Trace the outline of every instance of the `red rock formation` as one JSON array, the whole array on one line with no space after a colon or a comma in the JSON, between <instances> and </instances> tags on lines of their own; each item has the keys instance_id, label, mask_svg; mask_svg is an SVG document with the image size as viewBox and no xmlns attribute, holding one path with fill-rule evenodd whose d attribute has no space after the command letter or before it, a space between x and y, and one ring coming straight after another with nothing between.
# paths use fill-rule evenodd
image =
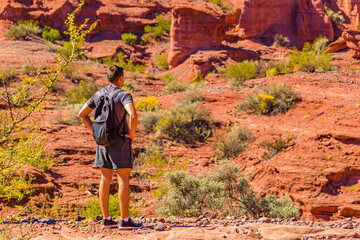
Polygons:
<instances>
[{"instance_id":1,"label":"red rock formation","mask_svg":"<svg viewBox=\"0 0 360 240\"><path fill-rule=\"evenodd\" d=\"M356 30L360 22L359 12L360 6L360 1L358 0L332 0L331 3L332 6L336 7L343 12L344 15L348 18L347 23L348 24L347 28L350 30Z\"/></svg>"},{"instance_id":2,"label":"red rock formation","mask_svg":"<svg viewBox=\"0 0 360 240\"><path fill-rule=\"evenodd\" d=\"M278 33L288 35L290 34L295 35L303 41L309 41L313 40L321 34L332 41L334 37L334 33L331 21L324 11L323 6L323 2L320 0L302 1L296 0L279 0L275 1L255 0L232 0L231 2L242 10L238 22L239 33L242 38L257 36L261 36L266 35L270 37Z\"/></svg>"},{"instance_id":3,"label":"red rock formation","mask_svg":"<svg viewBox=\"0 0 360 240\"><path fill-rule=\"evenodd\" d=\"M171 40L170 51L168 61L170 66L174 67L181 63L192 54L200 50L218 49L222 46L222 42L224 38L225 26L225 15L215 9L198 2L190 2L186 3L182 3L175 5L172 11L172 24L170 36Z\"/></svg>"}]
</instances>

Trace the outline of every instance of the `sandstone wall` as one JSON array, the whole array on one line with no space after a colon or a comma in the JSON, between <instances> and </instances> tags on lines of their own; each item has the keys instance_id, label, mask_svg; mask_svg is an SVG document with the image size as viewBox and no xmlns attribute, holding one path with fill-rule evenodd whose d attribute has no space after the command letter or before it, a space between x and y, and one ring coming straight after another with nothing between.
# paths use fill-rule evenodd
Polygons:
<instances>
[{"instance_id":1,"label":"sandstone wall","mask_svg":"<svg viewBox=\"0 0 360 240\"><path fill-rule=\"evenodd\" d=\"M240 29L240 36L245 38L247 37L268 35L269 37L277 33L281 33L285 35L293 34L302 41L308 41L313 40L321 34L326 37L331 41L334 39L334 33L331 21L324 11L322 0L276 0L272 1L260 0L232 0L232 3L242 10L237 24Z\"/></svg>"},{"instance_id":2,"label":"sandstone wall","mask_svg":"<svg viewBox=\"0 0 360 240\"><path fill-rule=\"evenodd\" d=\"M176 66L192 54L200 50L206 50L215 49L221 47L225 32L225 15L214 9L207 7L203 4L198 2L189 2L175 5L172 10L172 23L170 37L170 52L168 60L170 66L172 67Z\"/></svg>"}]
</instances>

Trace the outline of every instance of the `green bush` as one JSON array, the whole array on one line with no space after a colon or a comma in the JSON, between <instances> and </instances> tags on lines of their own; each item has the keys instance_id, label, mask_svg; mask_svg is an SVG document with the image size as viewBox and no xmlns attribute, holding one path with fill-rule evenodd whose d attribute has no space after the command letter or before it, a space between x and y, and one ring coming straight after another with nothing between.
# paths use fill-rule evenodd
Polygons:
<instances>
[{"instance_id":1,"label":"green bush","mask_svg":"<svg viewBox=\"0 0 360 240\"><path fill-rule=\"evenodd\" d=\"M274 142L264 141L259 145L262 146L266 150L263 155L263 161L265 161L269 160L278 153L289 147L292 140L292 138L284 139L283 139L281 134L280 134L278 139L274 139Z\"/></svg>"},{"instance_id":2,"label":"green bush","mask_svg":"<svg viewBox=\"0 0 360 240\"><path fill-rule=\"evenodd\" d=\"M151 132L155 130L155 127L158 122L161 118L162 112L158 110L154 111L150 111L142 113L139 118L139 125L140 129L146 132Z\"/></svg>"},{"instance_id":3,"label":"green bush","mask_svg":"<svg viewBox=\"0 0 360 240\"><path fill-rule=\"evenodd\" d=\"M127 89L132 91L133 92L139 91L140 89L138 85L134 82L129 81L125 81L124 83L124 87Z\"/></svg>"},{"instance_id":4,"label":"green bush","mask_svg":"<svg viewBox=\"0 0 360 240\"><path fill-rule=\"evenodd\" d=\"M62 46L61 48L57 50L57 53L61 54L63 57L67 59L70 57L73 51L75 54L79 54L82 50L81 51L81 46L84 44L85 40L83 37L76 42L74 44L75 47L73 49L73 44L69 41L62 41Z\"/></svg>"},{"instance_id":5,"label":"green bush","mask_svg":"<svg viewBox=\"0 0 360 240\"><path fill-rule=\"evenodd\" d=\"M326 47L328 40L320 36L311 44L306 42L301 52L296 49L292 50L292 51L289 55L290 65L294 71L302 70L301 71L309 72L322 71L327 71L331 69L330 63L332 59L331 53L325 53L324 51Z\"/></svg>"},{"instance_id":6,"label":"green bush","mask_svg":"<svg viewBox=\"0 0 360 240\"><path fill-rule=\"evenodd\" d=\"M155 61L155 65L159 67L159 68L163 70L167 70L169 67L168 60L167 62L168 56L168 54L159 54L155 56L156 60Z\"/></svg>"},{"instance_id":7,"label":"green bush","mask_svg":"<svg viewBox=\"0 0 360 240\"><path fill-rule=\"evenodd\" d=\"M62 101L64 101L64 104L83 104L96 92L101 88L98 84L94 83L90 83L83 81L82 80L79 87L66 91L66 98Z\"/></svg>"},{"instance_id":8,"label":"green bush","mask_svg":"<svg viewBox=\"0 0 360 240\"><path fill-rule=\"evenodd\" d=\"M253 63L246 60L247 61L243 61L238 64L234 65L230 65L230 66L226 68L226 74L227 78L234 87L238 87L243 84L246 80L254 78L257 71Z\"/></svg>"},{"instance_id":9,"label":"green bush","mask_svg":"<svg viewBox=\"0 0 360 240\"><path fill-rule=\"evenodd\" d=\"M137 40L137 36L131 33L123 33L121 36L123 42L128 45L133 45L135 44Z\"/></svg>"},{"instance_id":10,"label":"green bush","mask_svg":"<svg viewBox=\"0 0 360 240\"><path fill-rule=\"evenodd\" d=\"M157 123L156 128L158 135L165 135L174 140L180 142L191 143L195 141L204 141L211 136L211 120L209 112L203 108L199 108L199 102L191 103L185 103L180 103L168 110L163 112L162 116L159 122Z\"/></svg>"},{"instance_id":11,"label":"green bush","mask_svg":"<svg viewBox=\"0 0 360 240\"><path fill-rule=\"evenodd\" d=\"M41 33L42 31L41 27L39 27L38 22L39 21L29 20L19 20L17 23L12 26L11 27L8 32L5 33L5 36L9 38L20 40L26 40L30 34L32 34L36 35Z\"/></svg>"},{"instance_id":12,"label":"green bush","mask_svg":"<svg viewBox=\"0 0 360 240\"><path fill-rule=\"evenodd\" d=\"M142 98L135 104L136 111L137 110L144 111L150 111L155 110L155 109L160 107L160 100L156 99L158 98L154 96L148 96L150 97Z\"/></svg>"},{"instance_id":13,"label":"green bush","mask_svg":"<svg viewBox=\"0 0 360 240\"><path fill-rule=\"evenodd\" d=\"M245 111L249 113L253 113L265 115L277 115L285 112L293 107L300 99L298 93L293 92L290 85L282 83L277 83L266 88L257 94L253 95L247 97L244 102L242 102L235 107L235 112L240 111Z\"/></svg>"},{"instance_id":14,"label":"green bush","mask_svg":"<svg viewBox=\"0 0 360 240\"><path fill-rule=\"evenodd\" d=\"M161 15L156 15L156 17L157 23L153 26L148 25L144 27L144 35L142 36L142 40L141 44L145 44L148 43L149 40L153 39L158 41L159 43L163 38L164 34L169 33L170 31L171 23L171 19L166 19L163 15L159 14Z\"/></svg>"},{"instance_id":15,"label":"green bush","mask_svg":"<svg viewBox=\"0 0 360 240\"><path fill-rule=\"evenodd\" d=\"M286 37L281 34L275 34L273 38L274 38L274 40L273 45L278 46L289 46L290 42L288 37Z\"/></svg>"},{"instance_id":16,"label":"green bush","mask_svg":"<svg viewBox=\"0 0 360 240\"><path fill-rule=\"evenodd\" d=\"M52 167L54 163L53 157L46 156L45 152L46 138L43 136L36 136L31 134L27 137L22 137L18 140L8 141L7 143L0 152L0 173L0 199L6 199L8 200L13 199L17 201L22 200L25 196L34 190L29 189L29 185L32 180L23 175L18 172L19 169L23 168L27 165L29 165L44 171Z\"/></svg>"},{"instance_id":17,"label":"green bush","mask_svg":"<svg viewBox=\"0 0 360 240\"><path fill-rule=\"evenodd\" d=\"M48 26L44 26L43 32L42 34L42 38L43 38L48 41L52 42L56 40L60 39L60 35L59 31Z\"/></svg>"},{"instance_id":18,"label":"green bush","mask_svg":"<svg viewBox=\"0 0 360 240\"><path fill-rule=\"evenodd\" d=\"M229 127L226 137L218 141L217 146L218 150L216 154L216 158L221 159L227 159L235 157L242 152L247 148L249 143L252 139L252 134L246 128L239 125L239 124L232 125L234 126Z\"/></svg>"},{"instance_id":19,"label":"green bush","mask_svg":"<svg viewBox=\"0 0 360 240\"><path fill-rule=\"evenodd\" d=\"M336 13L325 4L324 5L324 10L325 12L329 17L334 25L343 26L344 22L345 24L345 19L341 11L339 11Z\"/></svg>"},{"instance_id":20,"label":"green bush","mask_svg":"<svg viewBox=\"0 0 360 240\"><path fill-rule=\"evenodd\" d=\"M165 94L172 94L177 92L181 92L187 90L188 88L188 86L184 83L175 79L167 83L167 85L162 89L162 93Z\"/></svg>"},{"instance_id":21,"label":"green bush","mask_svg":"<svg viewBox=\"0 0 360 240\"><path fill-rule=\"evenodd\" d=\"M146 68L146 66L144 65L138 64L134 64L133 61L129 60L130 61L125 61L123 53L119 53L114 57L116 58L113 58L110 56L103 58L102 61L105 64L109 66L112 65L119 65L123 67L124 69L125 70L131 72L143 72Z\"/></svg>"},{"instance_id":22,"label":"green bush","mask_svg":"<svg viewBox=\"0 0 360 240\"><path fill-rule=\"evenodd\" d=\"M294 218L292 217L299 218L300 216L300 206L294 204L288 196L286 195L280 198L276 198L275 196L271 195L265 198L267 205L268 216L274 218L289 219Z\"/></svg>"},{"instance_id":23,"label":"green bush","mask_svg":"<svg viewBox=\"0 0 360 240\"><path fill-rule=\"evenodd\" d=\"M277 199L272 196L262 199L258 197L256 192L251 187L248 179L243 177L239 167L233 164L224 164L219 167L214 169L210 172L203 173L197 176L192 176L180 171L170 172L165 175L165 180L163 184L162 193L160 200L160 208L156 210L157 214L164 216L189 217L197 217L210 210L217 213L221 212L225 216L229 215L234 216L241 216L246 215L254 217L269 216L288 218L295 216L299 216L299 207L295 205L285 197Z\"/></svg>"}]
</instances>

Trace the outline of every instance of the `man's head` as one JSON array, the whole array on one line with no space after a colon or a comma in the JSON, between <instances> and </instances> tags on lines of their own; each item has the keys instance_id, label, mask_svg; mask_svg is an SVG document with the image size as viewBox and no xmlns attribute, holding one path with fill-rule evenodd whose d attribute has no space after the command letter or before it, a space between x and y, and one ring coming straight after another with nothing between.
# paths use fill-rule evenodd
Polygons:
<instances>
[{"instance_id":1,"label":"man's head","mask_svg":"<svg viewBox=\"0 0 360 240\"><path fill-rule=\"evenodd\" d=\"M122 67L118 65L111 65L107 70L107 76L108 80L112 83L116 83L119 79L119 78L123 76L123 67Z\"/></svg>"}]
</instances>

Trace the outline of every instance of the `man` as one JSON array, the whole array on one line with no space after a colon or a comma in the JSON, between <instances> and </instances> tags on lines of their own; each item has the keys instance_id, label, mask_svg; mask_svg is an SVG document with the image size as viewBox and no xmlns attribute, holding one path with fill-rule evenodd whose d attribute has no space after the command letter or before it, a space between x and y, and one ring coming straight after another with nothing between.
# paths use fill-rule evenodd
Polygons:
<instances>
[{"instance_id":1,"label":"man","mask_svg":"<svg viewBox=\"0 0 360 240\"><path fill-rule=\"evenodd\" d=\"M130 171L133 165L132 152L131 146L134 142L136 126L138 121L138 117L136 112L131 94L125 91L120 89L124 84L124 75L122 66L112 65L107 70L107 75L110 85L96 92L84 105L78 114L78 117L89 130L93 131L92 122L89 115L99 104L99 100L103 95L108 95L114 91L119 91L114 99L116 116L115 121L115 125L119 125L125 114L129 115L127 121L123 121L124 126L120 126L119 131L120 136L125 136L125 138L120 137L115 143L109 146L98 145L96 150L95 165L101 168L101 179L99 189L99 195L101 208L103 215L102 228L113 228L118 226L118 223L113 220L109 213L109 192L114 170L117 174L119 187L118 192L121 214L121 219L119 225L119 229L139 229L143 224L135 223L128 217L129 207L129 183Z\"/></svg>"}]
</instances>

